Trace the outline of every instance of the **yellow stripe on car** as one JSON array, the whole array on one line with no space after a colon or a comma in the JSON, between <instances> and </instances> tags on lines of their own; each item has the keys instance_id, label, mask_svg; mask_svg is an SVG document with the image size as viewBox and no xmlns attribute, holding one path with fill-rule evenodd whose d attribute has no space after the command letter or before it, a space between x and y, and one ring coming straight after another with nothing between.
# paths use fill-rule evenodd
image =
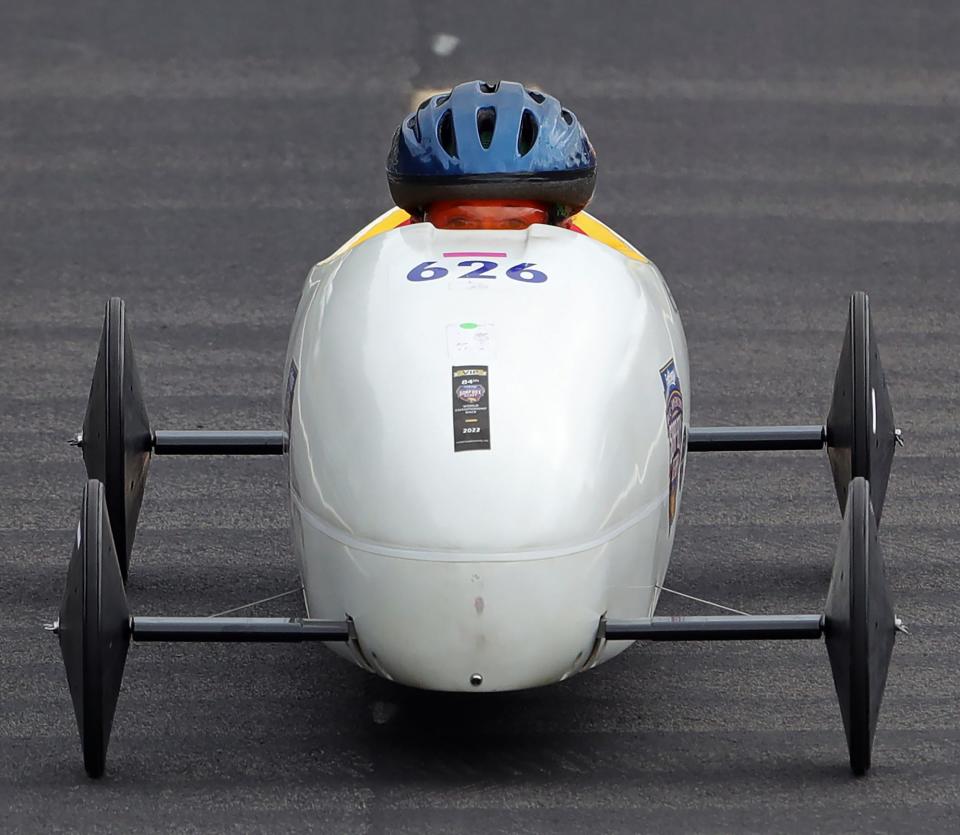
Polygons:
<instances>
[{"instance_id":1,"label":"yellow stripe on car","mask_svg":"<svg viewBox=\"0 0 960 835\"><path fill-rule=\"evenodd\" d=\"M410 219L410 214L401 209L395 207L385 212L359 231L341 246L330 258L337 257L361 243L377 235L395 228Z\"/></svg>"},{"instance_id":2,"label":"yellow stripe on car","mask_svg":"<svg viewBox=\"0 0 960 835\"><path fill-rule=\"evenodd\" d=\"M581 212L571 218L572 223L593 239L605 244L627 256L645 263L649 262L647 258L627 241L599 220L586 212Z\"/></svg>"}]
</instances>

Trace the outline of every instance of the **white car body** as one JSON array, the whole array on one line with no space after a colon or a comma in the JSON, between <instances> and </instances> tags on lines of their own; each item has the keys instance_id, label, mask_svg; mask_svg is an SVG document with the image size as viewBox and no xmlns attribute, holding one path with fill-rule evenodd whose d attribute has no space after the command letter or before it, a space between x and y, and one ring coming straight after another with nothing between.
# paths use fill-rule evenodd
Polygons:
<instances>
[{"instance_id":1,"label":"white car body","mask_svg":"<svg viewBox=\"0 0 960 835\"><path fill-rule=\"evenodd\" d=\"M390 679L419 688L477 692L523 688L556 682L610 658L630 644L597 640L601 618L651 618L673 545L686 448L690 395L687 347L677 310L658 270L621 240L615 247L577 231L537 224L524 231L444 231L423 222L363 235L312 269L303 289L288 350L285 416L288 423L291 524L309 618L352 620L357 640L333 650Z\"/></svg>"}]
</instances>

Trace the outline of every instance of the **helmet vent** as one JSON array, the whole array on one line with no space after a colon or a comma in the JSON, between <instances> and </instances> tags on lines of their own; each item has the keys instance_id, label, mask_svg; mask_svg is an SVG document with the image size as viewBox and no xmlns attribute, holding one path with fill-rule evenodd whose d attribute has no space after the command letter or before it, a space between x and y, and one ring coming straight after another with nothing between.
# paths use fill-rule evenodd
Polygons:
<instances>
[{"instance_id":1,"label":"helmet vent","mask_svg":"<svg viewBox=\"0 0 960 835\"><path fill-rule=\"evenodd\" d=\"M484 93L491 94L497 92L500 83L499 81L494 83L486 82L480 82L480 91Z\"/></svg>"},{"instance_id":2,"label":"helmet vent","mask_svg":"<svg viewBox=\"0 0 960 835\"><path fill-rule=\"evenodd\" d=\"M530 110L524 109L522 116L518 138L518 152L521 157L527 154L533 147L536 141L539 131L539 127L535 118Z\"/></svg>"},{"instance_id":3,"label":"helmet vent","mask_svg":"<svg viewBox=\"0 0 960 835\"><path fill-rule=\"evenodd\" d=\"M477 112L477 129L481 145L485 149L490 148L496 125L496 109L492 107L481 108Z\"/></svg>"},{"instance_id":4,"label":"helmet vent","mask_svg":"<svg viewBox=\"0 0 960 835\"><path fill-rule=\"evenodd\" d=\"M407 122L407 128L413 132L418 142L421 142L421 134L419 122L415 115L409 118Z\"/></svg>"},{"instance_id":5,"label":"helmet vent","mask_svg":"<svg viewBox=\"0 0 960 835\"><path fill-rule=\"evenodd\" d=\"M438 96L435 102L435 106L438 107L444 105L450 97L450 93L447 93L440 96Z\"/></svg>"},{"instance_id":6,"label":"helmet vent","mask_svg":"<svg viewBox=\"0 0 960 835\"><path fill-rule=\"evenodd\" d=\"M457 147L453 124L453 116L452 111L448 109L441 118L437 126L437 137L441 146L450 157L457 157Z\"/></svg>"},{"instance_id":7,"label":"helmet vent","mask_svg":"<svg viewBox=\"0 0 960 835\"><path fill-rule=\"evenodd\" d=\"M574 120L573 114L567 109L561 109L561 115L562 119L566 122L567 125L572 125Z\"/></svg>"},{"instance_id":8,"label":"helmet vent","mask_svg":"<svg viewBox=\"0 0 960 835\"><path fill-rule=\"evenodd\" d=\"M542 104L545 100L545 96L541 93L537 91L528 90L527 92L531 99L538 104Z\"/></svg>"}]
</instances>

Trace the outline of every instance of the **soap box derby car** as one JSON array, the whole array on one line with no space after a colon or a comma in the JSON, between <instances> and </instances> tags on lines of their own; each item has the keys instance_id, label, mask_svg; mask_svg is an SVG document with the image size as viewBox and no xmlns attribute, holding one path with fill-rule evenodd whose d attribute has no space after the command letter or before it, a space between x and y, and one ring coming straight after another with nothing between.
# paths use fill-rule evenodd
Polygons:
<instances>
[{"instance_id":1,"label":"soap box derby car","mask_svg":"<svg viewBox=\"0 0 960 835\"><path fill-rule=\"evenodd\" d=\"M88 476L59 619L48 627L58 634L88 775L101 776L129 643L152 641L320 641L374 674L424 689L479 692L525 688L563 680L619 654L634 641L825 639L853 770L866 773L898 622L885 583L877 530L898 435L874 338L867 295L852 295L833 393L824 425L693 427L689 424L690 380L686 344L677 308L657 268L621 238L584 211L567 228L538 224L522 230L450 230L413 222L395 208L310 271L294 321L286 361L281 429L265 431L177 431L152 428L144 403L123 301L109 299L79 445ZM823 613L660 617L655 612L673 544L687 452L826 449L843 519ZM293 548L299 564L307 617L143 617L130 614L124 589L151 455L287 455Z\"/></svg>"}]
</instances>

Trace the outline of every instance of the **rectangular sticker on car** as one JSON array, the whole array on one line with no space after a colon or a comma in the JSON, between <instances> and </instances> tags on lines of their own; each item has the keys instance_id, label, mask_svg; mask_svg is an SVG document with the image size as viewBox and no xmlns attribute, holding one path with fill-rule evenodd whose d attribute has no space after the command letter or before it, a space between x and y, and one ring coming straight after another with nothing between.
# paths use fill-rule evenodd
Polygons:
<instances>
[{"instance_id":1,"label":"rectangular sticker on car","mask_svg":"<svg viewBox=\"0 0 960 835\"><path fill-rule=\"evenodd\" d=\"M489 393L489 366L452 366L452 389L454 444L454 451L483 450L490 450Z\"/></svg>"}]
</instances>

